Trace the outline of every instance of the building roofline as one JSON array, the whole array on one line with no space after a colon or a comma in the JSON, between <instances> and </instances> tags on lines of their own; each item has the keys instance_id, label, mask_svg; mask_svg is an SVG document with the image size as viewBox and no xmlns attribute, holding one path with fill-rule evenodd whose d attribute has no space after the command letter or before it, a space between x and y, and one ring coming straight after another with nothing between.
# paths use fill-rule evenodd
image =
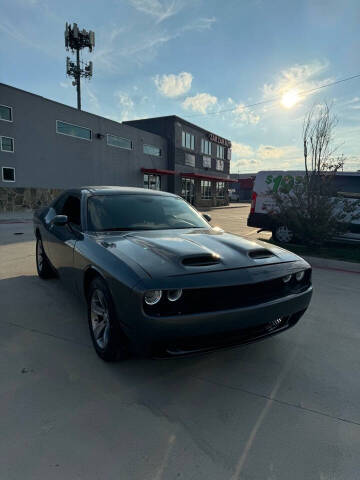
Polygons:
<instances>
[{"instance_id":1,"label":"building roofline","mask_svg":"<svg viewBox=\"0 0 360 480\"><path fill-rule=\"evenodd\" d=\"M4 87L24 93L41 99L47 102L50 102L57 105L68 108L77 112L80 112L89 115L98 119L104 119L119 125L125 125L129 127L138 130L142 130L135 126L127 124L129 122L120 122L107 117L104 117L87 111L83 109L79 110L75 107L56 101L28 91L0 82L0 87ZM155 133L147 132L163 139L165 138L161 135Z\"/></svg>"},{"instance_id":2,"label":"building roofline","mask_svg":"<svg viewBox=\"0 0 360 480\"><path fill-rule=\"evenodd\" d=\"M123 123L131 124L140 121L167 119L172 119L175 121L177 120L188 125L189 126L200 130L204 132L204 133L215 134L209 130L202 127L196 124L192 123L185 119L177 115L165 115L167 116L152 117L126 121ZM230 140L224 137L221 137L226 140L230 142Z\"/></svg>"}]
</instances>

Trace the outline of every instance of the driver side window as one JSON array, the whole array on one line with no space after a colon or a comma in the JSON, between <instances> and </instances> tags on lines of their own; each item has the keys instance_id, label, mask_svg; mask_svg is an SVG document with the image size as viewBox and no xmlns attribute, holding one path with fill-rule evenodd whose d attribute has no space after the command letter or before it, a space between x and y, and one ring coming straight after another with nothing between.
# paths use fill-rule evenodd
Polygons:
<instances>
[{"instance_id":1,"label":"driver side window","mask_svg":"<svg viewBox=\"0 0 360 480\"><path fill-rule=\"evenodd\" d=\"M64 204L61 210L60 214L69 216L68 217L68 221L78 227L81 228L81 211L80 207L81 203L79 197L73 195L69 195L66 199Z\"/></svg>"}]
</instances>

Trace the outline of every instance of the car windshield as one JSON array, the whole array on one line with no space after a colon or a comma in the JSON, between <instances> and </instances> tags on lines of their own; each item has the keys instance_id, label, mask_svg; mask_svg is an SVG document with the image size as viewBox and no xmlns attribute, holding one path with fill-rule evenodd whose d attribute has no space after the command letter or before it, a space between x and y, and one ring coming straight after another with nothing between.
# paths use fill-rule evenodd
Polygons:
<instances>
[{"instance_id":1,"label":"car windshield","mask_svg":"<svg viewBox=\"0 0 360 480\"><path fill-rule=\"evenodd\" d=\"M144 194L128 194L116 194L114 195L99 195L93 196L88 199L88 230L93 231L130 230L150 230L173 229L198 228L209 228L209 224L191 207L182 198L168 196Z\"/></svg>"}]
</instances>

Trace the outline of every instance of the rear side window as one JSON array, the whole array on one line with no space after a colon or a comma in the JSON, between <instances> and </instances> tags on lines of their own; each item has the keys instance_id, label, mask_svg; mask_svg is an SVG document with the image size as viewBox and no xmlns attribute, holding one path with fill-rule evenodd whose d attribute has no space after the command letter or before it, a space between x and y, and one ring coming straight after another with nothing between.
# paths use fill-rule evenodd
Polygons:
<instances>
[{"instance_id":1,"label":"rear side window","mask_svg":"<svg viewBox=\"0 0 360 480\"><path fill-rule=\"evenodd\" d=\"M61 210L58 214L67 215L68 217L69 222L75 224L75 225L80 227L81 225L81 213L80 204L81 206L80 198L72 195L69 195L66 199L63 206Z\"/></svg>"}]
</instances>

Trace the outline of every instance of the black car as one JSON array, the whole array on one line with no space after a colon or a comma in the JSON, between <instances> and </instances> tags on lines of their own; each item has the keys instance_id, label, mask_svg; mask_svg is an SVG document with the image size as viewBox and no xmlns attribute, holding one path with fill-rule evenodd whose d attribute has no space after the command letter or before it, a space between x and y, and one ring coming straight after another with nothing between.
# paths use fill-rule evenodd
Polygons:
<instances>
[{"instance_id":1,"label":"black car","mask_svg":"<svg viewBox=\"0 0 360 480\"><path fill-rule=\"evenodd\" d=\"M64 192L48 207L38 210L34 216L34 229L36 237L36 259L38 274L42 279L58 275L70 289L85 297L88 307L88 318L91 336L96 351L101 358L108 361L125 358L132 351L158 357L177 356L209 351L256 341L283 331L295 325L308 307L312 296L311 269L308 263L296 255L278 247L252 242L209 225L210 217L200 214L180 197L169 193L137 188L107 187L85 187Z\"/></svg>"}]
</instances>

